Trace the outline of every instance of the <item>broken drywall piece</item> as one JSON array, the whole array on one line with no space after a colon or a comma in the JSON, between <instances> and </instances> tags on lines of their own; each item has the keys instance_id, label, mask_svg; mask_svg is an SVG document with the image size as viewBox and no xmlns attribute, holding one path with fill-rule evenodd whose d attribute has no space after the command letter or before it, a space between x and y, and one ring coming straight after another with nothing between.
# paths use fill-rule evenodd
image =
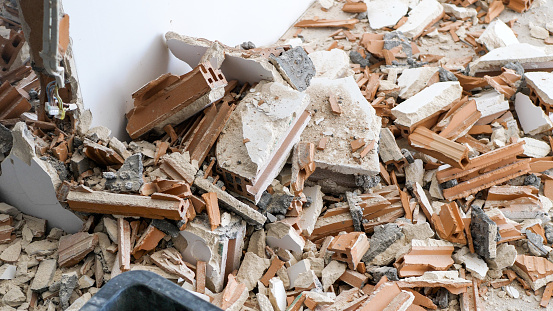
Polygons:
<instances>
[{"instance_id":1,"label":"broken drywall piece","mask_svg":"<svg viewBox=\"0 0 553 311\"><path fill-rule=\"evenodd\" d=\"M526 156L536 158L541 158L547 156L551 150L551 146L547 143L533 138L528 137L524 137L520 139L526 143L523 146L524 150L523 154Z\"/></svg>"},{"instance_id":2,"label":"broken drywall piece","mask_svg":"<svg viewBox=\"0 0 553 311\"><path fill-rule=\"evenodd\" d=\"M416 7L409 12L407 22L396 30L402 32L406 36L410 38L416 38L429 26L438 21L442 17L444 13L444 9L438 1L434 0L422 0Z\"/></svg>"},{"instance_id":3,"label":"broken drywall piece","mask_svg":"<svg viewBox=\"0 0 553 311\"><path fill-rule=\"evenodd\" d=\"M464 264L467 271L471 272L472 276L473 276L481 280L485 278L488 271L488 267L485 261L481 259L478 255L474 253L470 253L469 247L463 247L452 256L456 261Z\"/></svg>"},{"instance_id":4,"label":"broken drywall piece","mask_svg":"<svg viewBox=\"0 0 553 311\"><path fill-rule=\"evenodd\" d=\"M323 193L321 190L321 186L317 185L311 187L304 187L303 193L306 197L311 198L311 204L306 207L304 206L300 221L300 227L302 228L302 232L304 236L310 236L314 229L316 221L321 213L323 206Z\"/></svg>"},{"instance_id":5,"label":"broken drywall piece","mask_svg":"<svg viewBox=\"0 0 553 311\"><path fill-rule=\"evenodd\" d=\"M285 311L287 303L286 298L287 298L285 289L282 281L277 277L273 277L269 282L269 299L275 311Z\"/></svg>"},{"instance_id":6,"label":"broken drywall piece","mask_svg":"<svg viewBox=\"0 0 553 311\"><path fill-rule=\"evenodd\" d=\"M401 0L393 0L389 1L385 0L376 0L372 1L367 1L367 15L369 23L372 29L376 30L381 28L394 26L408 11L408 2Z\"/></svg>"},{"instance_id":7,"label":"broken drywall piece","mask_svg":"<svg viewBox=\"0 0 553 311\"><path fill-rule=\"evenodd\" d=\"M460 98L462 92L462 88L459 82L455 81L449 82L441 82L435 83L406 100L391 110L392 114L396 117L395 123L400 126L410 128L422 120L445 108L451 104L456 100Z\"/></svg>"},{"instance_id":8,"label":"broken drywall piece","mask_svg":"<svg viewBox=\"0 0 553 311\"><path fill-rule=\"evenodd\" d=\"M331 136L324 149L315 151L315 163L318 171L322 169L345 174L377 175L380 170L377 150L381 121L374 109L364 97L352 76L344 78L332 80L325 78L315 78L311 81L311 85L307 90L311 101L307 109L313 113L312 119L302 133L301 142L317 144L329 132ZM339 101L342 113L338 115L333 113L329 101L331 95L335 96ZM364 144L358 151L353 152L350 142L352 137L363 140Z\"/></svg>"},{"instance_id":9,"label":"broken drywall piece","mask_svg":"<svg viewBox=\"0 0 553 311\"><path fill-rule=\"evenodd\" d=\"M514 44L518 44L519 42L512 29L499 19L496 19L488 25L484 31L476 40L478 43L482 44L486 47L489 52L497 48L504 47Z\"/></svg>"},{"instance_id":10,"label":"broken drywall piece","mask_svg":"<svg viewBox=\"0 0 553 311\"><path fill-rule=\"evenodd\" d=\"M27 126L24 122L17 122L12 131L12 138L13 136L11 154L19 158L24 161L27 165L31 165L32 158L35 157L35 147L34 138Z\"/></svg>"},{"instance_id":11,"label":"broken drywall piece","mask_svg":"<svg viewBox=\"0 0 553 311\"><path fill-rule=\"evenodd\" d=\"M553 123L551 120L540 107L535 106L528 96L521 93L517 93L515 99L515 109L517 113L518 119L520 123L522 128L526 134L535 135L549 130L553 127Z\"/></svg>"},{"instance_id":12,"label":"broken drywall piece","mask_svg":"<svg viewBox=\"0 0 553 311\"><path fill-rule=\"evenodd\" d=\"M329 51L316 51L309 54L309 58L310 57L314 65L316 73L315 76L317 78L326 77L324 78L334 79L343 78L348 76L352 76L354 73L350 66L350 59L348 55L344 50L335 48Z\"/></svg>"},{"instance_id":13,"label":"broken drywall piece","mask_svg":"<svg viewBox=\"0 0 553 311\"><path fill-rule=\"evenodd\" d=\"M504 95L499 93L494 90L491 90L482 92L477 96L468 98L476 100L477 110L481 112L481 117L478 123L486 124L492 121L499 116L499 114L509 110L509 102L504 99Z\"/></svg>"},{"instance_id":14,"label":"broken drywall piece","mask_svg":"<svg viewBox=\"0 0 553 311\"><path fill-rule=\"evenodd\" d=\"M546 54L542 48L526 43L517 43L507 46L494 49L473 62L469 64L470 70L470 75L473 76L477 73L481 72L500 71L501 67L510 62L518 62L525 68L535 68L536 63L543 63L553 61L553 54Z\"/></svg>"},{"instance_id":15,"label":"broken drywall piece","mask_svg":"<svg viewBox=\"0 0 553 311\"><path fill-rule=\"evenodd\" d=\"M428 86L430 82L438 82L439 80L438 74L439 68L437 67L421 67L417 68L410 68L403 70L400 76L397 81L400 88L399 97L403 99L409 98L417 94L423 89Z\"/></svg>"},{"instance_id":16,"label":"broken drywall piece","mask_svg":"<svg viewBox=\"0 0 553 311\"><path fill-rule=\"evenodd\" d=\"M311 79L315 76L316 72L313 62L306 52L303 47L296 47L284 52L279 57L272 54L269 57L270 62L277 68L283 78L295 89L301 92L305 91L309 87Z\"/></svg>"},{"instance_id":17,"label":"broken drywall piece","mask_svg":"<svg viewBox=\"0 0 553 311\"><path fill-rule=\"evenodd\" d=\"M453 4L447 3L441 3L444 8L445 13L452 15L456 18L459 19L471 18L473 22L475 26L478 22L477 16L478 12L474 8L464 7L460 7Z\"/></svg>"},{"instance_id":18,"label":"broken drywall piece","mask_svg":"<svg viewBox=\"0 0 553 311\"><path fill-rule=\"evenodd\" d=\"M537 95L540 106L553 106L553 74L548 72L538 72L528 72L524 74L525 79L527 84L532 90ZM535 103L537 106L538 102Z\"/></svg>"},{"instance_id":19,"label":"broken drywall piece","mask_svg":"<svg viewBox=\"0 0 553 311\"><path fill-rule=\"evenodd\" d=\"M232 48L223 45L225 52L225 59L219 67L228 81L235 80L252 84L264 80L279 82L284 82L282 77L264 55L253 55L249 57L243 57L244 50ZM167 32L165 35L166 42L169 49L174 56L194 67L199 64L203 56L214 43L206 39L187 36L178 34L174 32ZM210 58L210 63L217 65L219 62L212 62L212 58Z\"/></svg>"}]
</instances>

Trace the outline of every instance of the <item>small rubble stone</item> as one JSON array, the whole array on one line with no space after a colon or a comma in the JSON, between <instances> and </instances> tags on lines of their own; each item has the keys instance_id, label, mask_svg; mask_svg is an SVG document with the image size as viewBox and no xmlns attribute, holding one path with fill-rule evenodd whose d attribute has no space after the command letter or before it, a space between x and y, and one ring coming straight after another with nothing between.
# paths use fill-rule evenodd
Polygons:
<instances>
[{"instance_id":1,"label":"small rubble stone","mask_svg":"<svg viewBox=\"0 0 553 311\"><path fill-rule=\"evenodd\" d=\"M288 207L290 206L294 198L294 196L282 193L278 193L280 194L274 194L271 199L268 205L267 204L267 209L266 211L274 215L279 215L277 214L285 215L287 212Z\"/></svg>"},{"instance_id":2,"label":"small rubble stone","mask_svg":"<svg viewBox=\"0 0 553 311\"><path fill-rule=\"evenodd\" d=\"M412 57L412 53L411 40L405 36L402 32L398 31L391 31L393 32L388 32L384 34L384 44L383 49L390 50L397 46L401 46L403 51L408 57Z\"/></svg>"},{"instance_id":3,"label":"small rubble stone","mask_svg":"<svg viewBox=\"0 0 553 311\"><path fill-rule=\"evenodd\" d=\"M80 277L78 281L79 289L84 289L89 288L93 286L95 281L90 277L86 275L84 275Z\"/></svg>"},{"instance_id":4,"label":"small rubble stone","mask_svg":"<svg viewBox=\"0 0 553 311\"><path fill-rule=\"evenodd\" d=\"M423 178L425 173L424 164L422 160L420 159L415 159L413 163L409 164L405 167L405 174L406 182L404 183L408 184L415 185L415 183L419 183L420 185L424 185L424 183Z\"/></svg>"},{"instance_id":5,"label":"small rubble stone","mask_svg":"<svg viewBox=\"0 0 553 311\"><path fill-rule=\"evenodd\" d=\"M490 219L479 206L473 205L471 208L471 220L470 229L473 240L474 248L477 254L486 259L492 259L496 258L496 242L501 238L497 224Z\"/></svg>"},{"instance_id":6,"label":"small rubble stone","mask_svg":"<svg viewBox=\"0 0 553 311\"><path fill-rule=\"evenodd\" d=\"M355 178L355 182L357 187L362 187L365 191L374 187L379 184L381 180L380 176L376 175L375 176L365 175L356 175Z\"/></svg>"},{"instance_id":7,"label":"small rubble stone","mask_svg":"<svg viewBox=\"0 0 553 311\"><path fill-rule=\"evenodd\" d=\"M528 230L527 229L525 233L527 237L527 245L530 252L531 253L535 256L546 257L550 251L544 247L544 244L543 237Z\"/></svg>"},{"instance_id":8,"label":"small rubble stone","mask_svg":"<svg viewBox=\"0 0 553 311\"><path fill-rule=\"evenodd\" d=\"M40 264L33 280L31 284L31 290L36 292L41 293L47 290L50 284L54 277L56 271L57 263L56 259L50 259L46 260L43 260Z\"/></svg>"},{"instance_id":9,"label":"small rubble stone","mask_svg":"<svg viewBox=\"0 0 553 311\"><path fill-rule=\"evenodd\" d=\"M116 192L138 192L144 183L143 178L143 171L142 154L138 153L127 158L117 173L109 172L104 172L103 176L106 180L105 187L111 191Z\"/></svg>"},{"instance_id":10,"label":"small rubble stone","mask_svg":"<svg viewBox=\"0 0 553 311\"><path fill-rule=\"evenodd\" d=\"M12 148L13 144L13 138L10 130L4 126L5 125L0 124L0 154L6 154L10 152Z\"/></svg>"},{"instance_id":11,"label":"small rubble stone","mask_svg":"<svg viewBox=\"0 0 553 311\"><path fill-rule=\"evenodd\" d=\"M547 224L544 226L545 236L547 240L548 245L549 244L553 243L553 225L549 224Z\"/></svg>"},{"instance_id":12,"label":"small rubble stone","mask_svg":"<svg viewBox=\"0 0 553 311\"><path fill-rule=\"evenodd\" d=\"M370 60L369 62L370 54L365 58L359 53L359 52L351 50L349 54L350 59L354 64L358 64L363 68L370 65Z\"/></svg>"},{"instance_id":13,"label":"small rubble stone","mask_svg":"<svg viewBox=\"0 0 553 311\"><path fill-rule=\"evenodd\" d=\"M69 300L73 292L77 285L78 281L78 274L74 271L72 272L63 274L61 277L59 293L60 301L64 309L69 308Z\"/></svg>"},{"instance_id":14,"label":"small rubble stone","mask_svg":"<svg viewBox=\"0 0 553 311\"><path fill-rule=\"evenodd\" d=\"M11 286L11 288L7 291L2 299L3 304L13 307L17 307L24 303L26 300L26 298L21 289L19 286Z\"/></svg>"},{"instance_id":15,"label":"small rubble stone","mask_svg":"<svg viewBox=\"0 0 553 311\"><path fill-rule=\"evenodd\" d=\"M417 224L407 224L401 227L403 234L405 235L406 243L411 243L411 241L415 239L418 240L425 240L434 237L435 233L431 228L428 222Z\"/></svg>"},{"instance_id":16,"label":"small rubble stone","mask_svg":"<svg viewBox=\"0 0 553 311\"><path fill-rule=\"evenodd\" d=\"M387 224L375 227L374 233L369 241L369 249L363 256L362 260L365 264L369 264L374 258L388 249L396 240L400 239L403 235L402 230L394 223Z\"/></svg>"},{"instance_id":17,"label":"small rubble stone","mask_svg":"<svg viewBox=\"0 0 553 311\"><path fill-rule=\"evenodd\" d=\"M491 269L500 270L510 267L513 265L516 259L517 253L516 249L514 245L510 245L506 243L503 243L497 246L496 253L496 258L492 259L486 260L488 264Z\"/></svg>"},{"instance_id":18,"label":"small rubble stone","mask_svg":"<svg viewBox=\"0 0 553 311\"><path fill-rule=\"evenodd\" d=\"M397 281L399 280L397 272L397 269L393 267L378 267L372 266L367 269L367 271L372 277L372 281L374 284L378 283L383 276L386 276L389 281Z\"/></svg>"},{"instance_id":19,"label":"small rubble stone","mask_svg":"<svg viewBox=\"0 0 553 311\"><path fill-rule=\"evenodd\" d=\"M340 277L346 270L347 266L347 264L332 260L323 270L322 273L322 280L323 288L325 291L337 281Z\"/></svg>"},{"instance_id":20,"label":"small rubble stone","mask_svg":"<svg viewBox=\"0 0 553 311\"><path fill-rule=\"evenodd\" d=\"M488 271L488 267L485 261L481 259L478 255L474 253L470 253L469 247L463 247L453 255L454 260L461 263L464 263L467 270L475 277L481 280L485 278Z\"/></svg>"},{"instance_id":21,"label":"small rubble stone","mask_svg":"<svg viewBox=\"0 0 553 311\"><path fill-rule=\"evenodd\" d=\"M451 72L447 70L442 67L438 67L440 68L438 69L440 82L454 81L458 81L457 77Z\"/></svg>"},{"instance_id":22,"label":"small rubble stone","mask_svg":"<svg viewBox=\"0 0 553 311\"><path fill-rule=\"evenodd\" d=\"M541 183L541 179L534 174L529 174L524 177L524 181L523 185L532 186L538 189L540 188Z\"/></svg>"},{"instance_id":23,"label":"small rubble stone","mask_svg":"<svg viewBox=\"0 0 553 311\"><path fill-rule=\"evenodd\" d=\"M299 91L305 91L310 84L311 79L315 76L316 72L313 63L303 48L304 47L296 47L282 53L278 58L271 54L270 59L271 63L277 68L285 80L295 89Z\"/></svg>"},{"instance_id":24,"label":"small rubble stone","mask_svg":"<svg viewBox=\"0 0 553 311\"><path fill-rule=\"evenodd\" d=\"M529 23L530 31L530 35L535 38L540 39L547 39L549 36L549 31L546 29L540 26L536 25L531 22Z\"/></svg>"},{"instance_id":25,"label":"small rubble stone","mask_svg":"<svg viewBox=\"0 0 553 311\"><path fill-rule=\"evenodd\" d=\"M12 263L17 262L20 256L22 248L21 240L17 240L17 241L4 250L0 256L0 260L5 262Z\"/></svg>"},{"instance_id":26,"label":"small rubble stone","mask_svg":"<svg viewBox=\"0 0 553 311\"><path fill-rule=\"evenodd\" d=\"M78 177L90 168L90 163L87 157L79 151L75 151L71 157L70 164L70 168L73 174L73 176Z\"/></svg>"},{"instance_id":27,"label":"small rubble stone","mask_svg":"<svg viewBox=\"0 0 553 311\"><path fill-rule=\"evenodd\" d=\"M81 309L86 303L87 301L91 299L92 295L90 292L87 292L73 302L65 311L77 311Z\"/></svg>"},{"instance_id":28,"label":"small rubble stone","mask_svg":"<svg viewBox=\"0 0 553 311\"><path fill-rule=\"evenodd\" d=\"M240 46L242 49L246 50L255 49L256 47L254 43L250 41L245 41L247 42L243 42Z\"/></svg>"},{"instance_id":29,"label":"small rubble stone","mask_svg":"<svg viewBox=\"0 0 553 311\"><path fill-rule=\"evenodd\" d=\"M410 151L404 148L400 150L402 151L401 152L408 163L410 164L414 163L415 160Z\"/></svg>"}]
</instances>

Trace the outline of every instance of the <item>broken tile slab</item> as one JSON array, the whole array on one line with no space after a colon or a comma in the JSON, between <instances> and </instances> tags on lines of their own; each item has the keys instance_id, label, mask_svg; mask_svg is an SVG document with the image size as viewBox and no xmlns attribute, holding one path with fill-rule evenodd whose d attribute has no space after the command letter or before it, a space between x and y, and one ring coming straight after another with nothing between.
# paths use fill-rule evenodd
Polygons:
<instances>
[{"instance_id":1,"label":"broken tile slab","mask_svg":"<svg viewBox=\"0 0 553 311\"><path fill-rule=\"evenodd\" d=\"M55 252L57 248L59 254L58 242L56 241L40 240L31 243L23 247L28 256L37 255L45 256L50 255Z\"/></svg>"},{"instance_id":2,"label":"broken tile slab","mask_svg":"<svg viewBox=\"0 0 553 311\"><path fill-rule=\"evenodd\" d=\"M347 53L341 49L336 48L329 51L316 51L309 54L309 57L312 61L315 68L316 73L314 77L319 78L323 77L325 78L334 79L343 78L348 76L352 76L354 73L350 66L350 59Z\"/></svg>"},{"instance_id":3,"label":"broken tile slab","mask_svg":"<svg viewBox=\"0 0 553 311\"><path fill-rule=\"evenodd\" d=\"M541 257L524 255L518 255L514 265L513 264L512 269L523 279L524 279L533 290L537 290L544 286L549 282L553 281L553 264L545 258Z\"/></svg>"},{"instance_id":4,"label":"broken tile slab","mask_svg":"<svg viewBox=\"0 0 553 311\"><path fill-rule=\"evenodd\" d=\"M519 140L526 142L523 146L524 150L523 154L528 157L539 158L546 157L551 150L551 146L547 143L543 141L528 137L524 137Z\"/></svg>"},{"instance_id":5,"label":"broken tile slab","mask_svg":"<svg viewBox=\"0 0 553 311\"><path fill-rule=\"evenodd\" d=\"M117 153L113 150L97 143L95 143L85 138L84 149L84 154L90 159L96 163L103 166L120 165L124 163L124 159Z\"/></svg>"},{"instance_id":6,"label":"broken tile slab","mask_svg":"<svg viewBox=\"0 0 553 311\"><path fill-rule=\"evenodd\" d=\"M490 51L497 48L504 47L514 44L518 44L519 42L512 29L499 19L496 19L488 25L484 31L475 41L482 44Z\"/></svg>"},{"instance_id":7,"label":"broken tile slab","mask_svg":"<svg viewBox=\"0 0 553 311\"><path fill-rule=\"evenodd\" d=\"M244 50L232 48L224 45L219 42L214 42L201 38L196 38L175 33L170 31L165 34L165 38L168 48L174 56L194 67L203 61L209 61L213 67L221 70L228 81L237 80L254 84L262 80L281 82L285 81L266 57L261 54L254 54L248 57L244 57Z\"/></svg>"},{"instance_id":8,"label":"broken tile slab","mask_svg":"<svg viewBox=\"0 0 553 311\"><path fill-rule=\"evenodd\" d=\"M54 277L56 271L57 265L57 261L54 259L48 259L44 260L40 263L32 282L30 286L31 290L40 293L46 291Z\"/></svg>"},{"instance_id":9,"label":"broken tile slab","mask_svg":"<svg viewBox=\"0 0 553 311\"><path fill-rule=\"evenodd\" d=\"M270 259L262 258L251 252L247 252L244 257L241 263L240 268L236 276L236 280L240 283L245 284L246 288L250 291L254 289L257 285L257 283L262 277L266 270L270 265Z\"/></svg>"},{"instance_id":10,"label":"broken tile slab","mask_svg":"<svg viewBox=\"0 0 553 311\"><path fill-rule=\"evenodd\" d=\"M11 286L3 296L1 300L3 304L12 307L17 307L24 303L26 301L26 297L21 290L22 289L18 286Z\"/></svg>"},{"instance_id":11,"label":"broken tile slab","mask_svg":"<svg viewBox=\"0 0 553 311\"><path fill-rule=\"evenodd\" d=\"M459 82L455 81L443 82L435 83L406 100L391 110L392 114L396 117L395 124L405 127L410 128L420 122L438 112L446 108L461 97L462 88Z\"/></svg>"},{"instance_id":12,"label":"broken tile slab","mask_svg":"<svg viewBox=\"0 0 553 311\"><path fill-rule=\"evenodd\" d=\"M386 27L390 27L396 25L399 20L407 13L408 9L408 4L406 1L398 0L387 1L383 0L379 0L375 1L367 1L367 15L369 23L372 29L377 30Z\"/></svg>"},{"instance_id":13,"label":"broken tile slab","mask_svg":"<svg viewBox=\"0 0 553 311\"><path fill-rule=\"evenodd\" d=\"M474 247L476 253L487 260L496 258L497 241L499 240L498 227L496 223L490 219L488 215L483 212L482 208L475 205L471 206L471 216L470 229Z\"/></svg>"},{"instance_id":14,"label":"broken tile slab","mask_svg":"<svg viewBox=\"0 0 553 311\"><path fill-rule=\"evenodd\" d=\"M364 232L352 232L350 233L344 234L336 236L330 244L328 250L334 252L333 259L346 262L350 270L355 270L362 258L369 248L369 242L367 237Z\"/></svg>"},{"instance_id":15,"label":"broken tile slab","mask_svg":"<svg viewBox=\"0 0 553 311\"><path fill-rule=\"evenodd\" d=\"M161 219L166 218L176 220L180 220L185 218L186 207L190 203L178 197L164 194L157 194L151 197L112 193L96 191L90 192L70 191L67 197L68 206L73 210L92 213L100 213Z\"/></svg>"},{"instance_id":16,"label":"broken tile slab","mask_svg":"<svg viewBox=\"0 0 553 311\"><path fill-rule=\"evenodd\" d=\"M317 185L311 187L305 187L303 191L306 197L311 198L311 204L306 207L304 205L299 225L302 229L302 234L305 236L310 236L314 229L315 225L323 207L323 193L321 190L321 186Z\"/></svg>"},{"instance_id":17,"label":"broken tile slab","mask_svg":"<svg viewBox=\"0 0 553 311\"><path fill-rule=\"evenodd\" d=\"M362 257L362 261L364 262L366 266L370 265L373 260L379 255L386 251L393 244L404 236L401 229L395 223L386 224L375 227L374 232L369 241L369 248Z\"/></svg>"},{"instance_id":18,"label":"broken tile slab","mask_svg":"<svg viewBox=\"0 0 553 311\"><path fill-rule=\"evenodd\" d=\"M408 68L403 70L400 76L397 81L400 88L399 97L403 99L407 99L415 95L428 86L435 82L439 82L439 67L421 67L417 68Z\"/></svg>"},{"instance_id":19,"label":"broken tile slab","mask_svg":"<svg viewBox=\"0 0 553 311\"><path fill-rule=\"evenodd\" d=\"M223 97L224 89L228 82L220 71L211 67L210 63L201 63L191 71L181 76L165 74L147 84L133 94L134 108L126 115L128 120L126 129L133 140L152 130L157 133L163 133L163 128L168 124L175 126L203 109L207 106Z\"/></svg>"},{"instance_id":20,"label":"broken tile slab","mask_svg":"<svg viewBox=\"0 0 553 311\"><path fill-rule=\"evenodd\" d=\"M222 190L213 184L208 180L198 176L194 181L194 185L206 192L215 192L221 206L235 213L241 217L247 222L253 225L263 225L267 219L267 218L257 211L248 205L245 204L238 200L233 196Z\"/></svg>"},{"instance_id":21,"label":"broken tile slab","mask_svg":"<svg viewBox=\"0 0 553 311\"><path fill-rule=\"evenodd\" d=\"M167 248L154 253L150 257L153 263L165 271L169 273L175 274L184 279L188 282L193 283L195 274L184 262L180 253L174 248Z\"/></svg>"},{"instance_id":22,"label":"broken tile slab","mask_svg":"<svg viewBox=\"0 0 553 311\"><path fill-rule=\"evenodd\" d=\"M381 122L375 111L362 94L353 77L348 77L340 79L315 78L311 81L311 85L307 90L311 101L307 109L313 113L311 120L303 132L301 138L301 142L316 143L320 141L325 132L332 136L323 150L316 150L315 155L315 162L317 171L321 169L344 174L352 174L375 175L380 172L377 149ZM369 152L363 157L359 152L353 152L350 145L351 137L362 139L367 143L365 148L370 148ZM328 103L328 99L331 94L342 99L341 105L342 113L338 115L333 114ZM322 119L321 123L316 121Z\"/></svg>"},{"instance_id":23,"label":"broken tile slab","mask_svg":"<svg viewBox=\"0 0 553 311\"><path fill-rule=\"evenodd\" d=\"M525 134L534 135L547 131L553 128L553 123L551 120L540 107L535 106L528 96L521 93L517 93L515 99L515 110L516 110L518 119Z\"/></svg>"},{"instance_id":24,"label":"broken tile slab","mask_svg":"<svg viewBox=\"0 0 553 311\"><path fill-rule=\"evenodd\" d=\"M553 61L553 54L547 54L540 48L527 43L517 43L507 46L494 49L470 64L470 75L472 76L484 72L499 72L504 65L511 62L518 62L526 69L538 69L539 64Z\"/></svg>"},{"instance_id":25,"label":"broken tile slab","mask_svg":"<svg viewBox=\"0 0 553 311\"><path fill-rule=\"evenodd\" d=\"M172 240L175 242L175 246L181 253L184 261L194 264L198 261L206 262L207 266L206 273L206 287L213 292L219 292L223 289L225 277L234 270L238 270L244 244L243 240L246 233L246 224L238 217L232 216L229 224L223 227L220 227L212 231L210 227L208 218L200 215L186 225L186 229L180 232L180 236Z\"/></svg>"},{"instance_id":26,"label":"broken tile slab","mask_svg":"<svg viewBox=\"0 0 553 311\"><path fill-rule=\"evenodd\" d=\"M60 267L70 267L76 264L88 255L92 251L98 243L98 235L94 234L90 234L85 232L79 232L72 235L68 235L61 237L59 241L58 254L58 262Z\"/></svg>"},{"instance_id":27,"label":"broken tile slab","mask_svg":"<svg viewBox=\"0 0 553 311\"><path fill-rule=\"evenodd\" d=\"M411 146L416 150L433 157L456 168L462 169L469 164L468 154L469 150L467 146L445 138L422 126L418 126L408 137L408 140Z\"/></svg>"},{"instance_id":28,"label":"broken tile slab","mask_svg":"<svg viewBox=\"0 0 553 311\"><path fill-rule=\"evenodd\" d=\"M402 279L395 283L401 288L430 287L444 287L450 291L451 293L458 294L465 291L467 287L471 286L472 282L463 278L459 277L459 271L455 270L453 271L431 271L425 272L422 276L416 277L410 277Z\"/></svg>"},{"instance_id":29,"label":"broken tile slab","mask_svg":"<svg viewBox=\"0 0 553 311\"><path fill-rule=\"evenodd\" d=\"M273 248L279 247L284 249L289 250L296 254L301 254L305 245L305 242L302 236L300 236L292 226L286 223L282 222L274 222L276 223L267 224L266 228L267 230L267 245Z\"/></svg>"},{"instance_id":30,"label":"broken tile slab","mask_svg":"<svg viewBox=\"0 0 553 311\"><path fill-rule=\"evenodd\" d=\"M305 51L303 47L296 47L284 52L280 56L270 55L269 58L270 62L274 65L286 81L295 89L301 92L306 90L309 87L311 79L316 75L315 67L311 59Z\"/></svg>"},{"instance_id":31,"label":"broken tile slab","mask_svg":"<svg viewBox=\"0 0 553 311\"><path fill-rule=\"evenodd\" d=\"M106 180L105 186L109 191L116 192L138 192L144 183L143 178L143 171L142 154L138 153L126 158L124 163L117 172L104 172L103 176Z\"/></svg>"},{"instance_id":32,"label":"broken tile slab","mask_svg":"<svg viewBox=\"0 0 553 311\"><path fill-rule=\"evenodd\" d=\"M20 256L22 248L21 240L17 240L14 242L9 246L5 249L3 251L0 255L0 260L4 262L10 263L14 263L17 262Z\"/></svg>"},{"instance_id":33,"label":"broken tile slab","mask_svg":"<svg viewBox=\"0 0 553 311\"><path fill-rule=\"evenodd\" d=\"M427 271L444 271L453 265L454 262L451 256L454 250L453 244L440 240L429 239L427 240L413 240L411 243L411 247L410 251L398 260L394 265L398 270L399 276L402 277L421 276Z\"/></svg>"},{"instance_id":34,"label":"broken tile slab","mask_svg":"<svg viewBox=\"0 0 553 311\"><path fill-rule=\"evenodd\" d=\"M406 36L410 38L416 38L420 36L425 29L441 19L444 14L444 9L438 1L434 0L423 0L418 3L416 7L409 12L407 22L396 30L402 32Z\"/></svg>"}]
</instances>

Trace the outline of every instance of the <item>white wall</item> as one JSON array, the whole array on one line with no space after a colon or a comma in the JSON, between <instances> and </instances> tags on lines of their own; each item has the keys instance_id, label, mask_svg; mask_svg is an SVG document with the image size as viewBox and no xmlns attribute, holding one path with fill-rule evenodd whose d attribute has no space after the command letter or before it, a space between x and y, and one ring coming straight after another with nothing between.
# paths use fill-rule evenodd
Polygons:
<instances>
[{"instance_id":1,"label":"white wall","mask_svg":"<svg viewBox=\"0 0 553 311\"><path fill-rule=\"evenodd\" d=\"M172 56L165 45L164 34L168 31L220 41L227 45L234 46L246 41L252 41L258 46L270 44L276 41L305 10L313 0L287 0L273 1L251 0L234 1L228 0L195 1L161 0L152 1L140 0L100 0L91 2L79 0L62 0L64 10L70 17L70 35L72 39L74 56L85 108L91 109L93 117L93 126L104 125L111 129L114 136L126 138L126 121L124 115L132 106L131 94L143 85L164 73L169 72L180 75L188 71L189 66Z\"/></svg>"}]
</instances>

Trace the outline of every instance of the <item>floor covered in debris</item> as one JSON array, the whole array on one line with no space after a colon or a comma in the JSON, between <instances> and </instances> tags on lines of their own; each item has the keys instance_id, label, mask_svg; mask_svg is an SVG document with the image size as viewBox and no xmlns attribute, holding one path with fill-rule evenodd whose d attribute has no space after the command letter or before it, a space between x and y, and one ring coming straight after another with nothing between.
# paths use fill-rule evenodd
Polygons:
<instances>
[{"instance_id":1,"label":"floor covered in debris","mask_svg":"<svg viewBox=\"0 0 553 311\"><path fill-rule=\"evenodd\" d=\"M126 114L128 141L111 135L106 126L90 127L92 115L80 97L65 17L60 21L60 47L63 83L53 77L40 50L42 45L27 6L17 7L17 2L4 2L0 30L0 162L0 265L0 310L89 310L102 286L128 271L144 270L157 273L185 290L223 310L295 311L300 310L553 310L553 222L548 212L553 206L553 2L548 0L317 0L274 45L257 47L249 41L233 48L217 41L167 31L164 39L171 54L194 68L184 75L164 74L133 93L134 107ZM19 188L23 183L49 185L39 205L13 204L14 197L33 197L32 190ZM26 177L26 172L38 168L41 173Z\"/></svg>"}]
</instances>

